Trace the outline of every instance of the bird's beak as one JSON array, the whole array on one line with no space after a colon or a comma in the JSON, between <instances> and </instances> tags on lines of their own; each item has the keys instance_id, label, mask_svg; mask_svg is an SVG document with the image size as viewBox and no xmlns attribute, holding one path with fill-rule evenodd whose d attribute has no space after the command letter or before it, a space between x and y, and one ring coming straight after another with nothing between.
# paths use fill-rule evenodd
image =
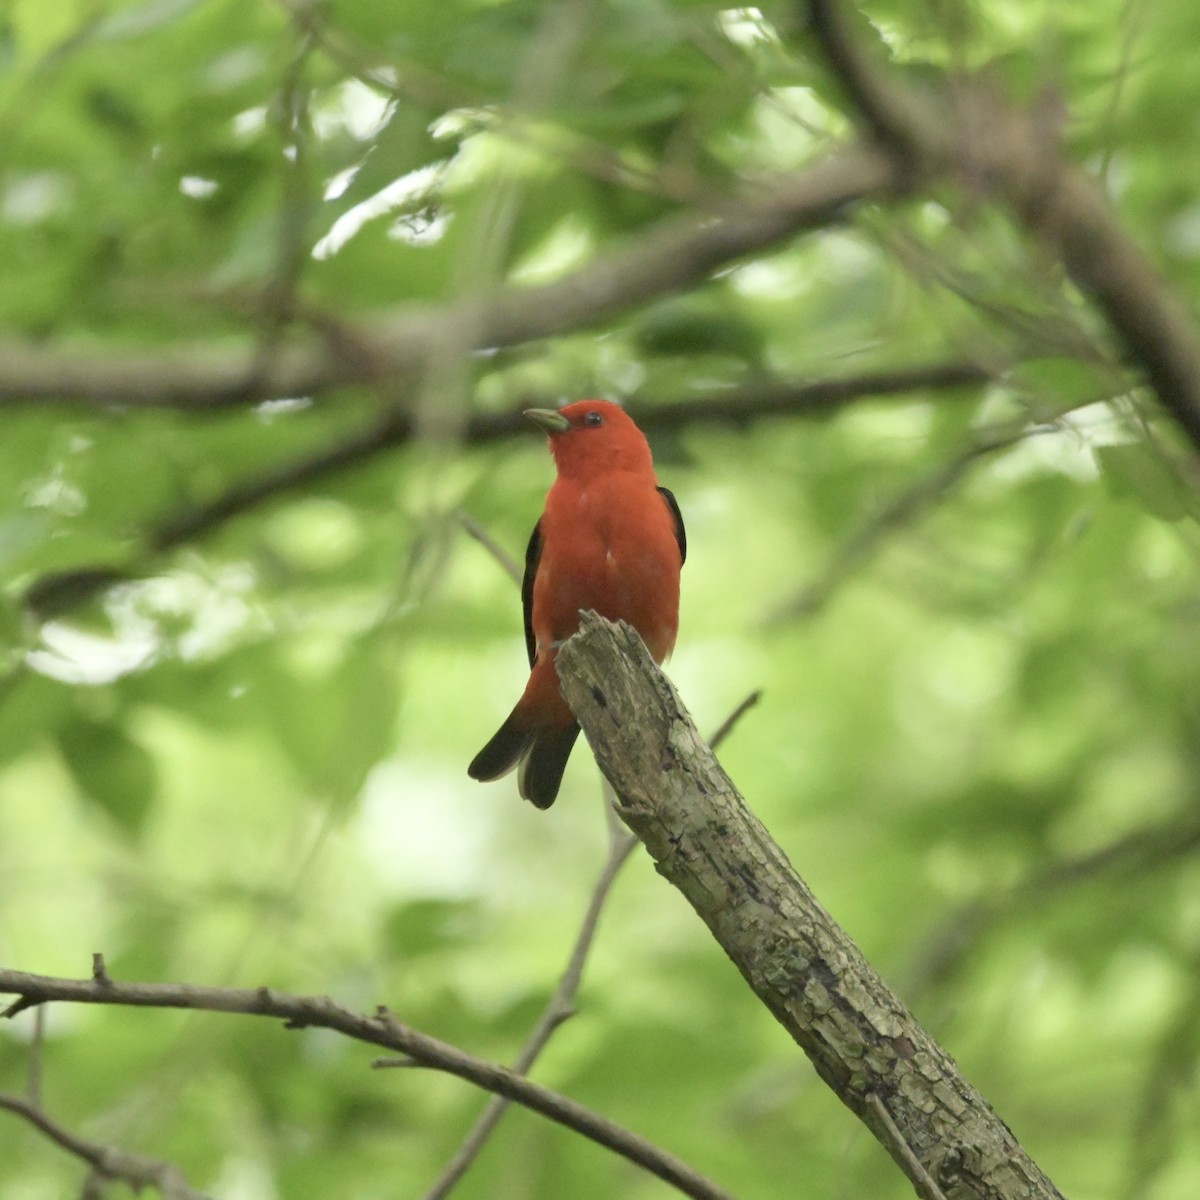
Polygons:
<instances>
[{"instance_id":1,"label":"bird's beak","mask_svg":"<svg viewBox=\"0 0 1200 1200\"><path fill-rule=\"evenodd\" d=\"M570 428L570 422L558 411L554 410L533 408L524 410L524 415L550 435L564 432Z\"/></svg>"}]
</instances>

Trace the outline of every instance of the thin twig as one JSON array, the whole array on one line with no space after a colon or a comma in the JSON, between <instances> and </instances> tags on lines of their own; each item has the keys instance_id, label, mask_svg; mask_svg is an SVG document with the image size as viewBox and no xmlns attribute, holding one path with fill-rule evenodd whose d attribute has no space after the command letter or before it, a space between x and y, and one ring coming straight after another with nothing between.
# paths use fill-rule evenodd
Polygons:
<instances>
[{"instance_id":1,"label":"thin twig","mask_svg":"<svg viewBox=\"0 0 1200 1200\"><path fill-rule=\"evenodd\" d=\"M294 995L263 987L256 989L219 988L197 985L112 981L105 986L92 979L66 979L0 969L0 993L18 996L5 1015L49 1001L170 1009L186 1009L283 1019L289 1029L320 1028L409 1057L425 1066L449 1073L499 1095L503 1095L615 1152L696 1200L729 1200L728 1194L681 1160L563 1095L529 1081L506 1067L487 1062L404 1024L382 1006L371 1017L344 1008L327 997Z\"/></svg>"},{"instance_id":2,"label":"thin twig","mask_svg":"<svg viewBox=\"0 0 1200 1200\"><path fill-rule=\"evenodd\" d=\"M1061 422L1076 410L1118 398L1111 391L1062 406L1039 419L1000 423L977 431L973 439L955 455L895 495L840 546L821 578L804 588L800 594L781 604L766 618L769 625L811 617L827 604L840 585L869 562L891 534L912 524L952 492L974 468L991 458L1033 437L1061 432Z\"/></svg>"},{"instance_id":3,"label":"thin twig","mask_svg":"<svg viewBox=\"0 0 1200 1200\"><path fill-rule=\"evenodd\" d=\"M148 1186L156 1187L167 1200L210 1200L207 1195L189 1186L175 1164L81 1138L71 1132L47 1115L39 1105L19 1096L0 1093L0 1108L20 1116L62 1149L89 1164L94 1172L103 1178L126 1182L136 1193Z\"/></svg>"},{"instance_id":4,"label":"thin twig","mask_svg":"<svg viewBox=\"0 0 1200 1200\"><path fill-rule=\"evenodd\" d=\"M574 1012L574 1000L582 981L582 976L603 908L619 873L638 841L621 823L615 812L616 797L608 781L602 777L604 804L609 840L607 857L596 882L567 966L551 999L514 1064L514 1070L527 1073L553 1034ZM442 1174L426 1194L424 1200L443 1200L475 1161L510 1103L504 1097L494 1096L466 1135ZM754 691L741 701L717 729L709 743L714 749L719 746L746 712L758 702L762 691ZM404 1060L388 1063L397 1066L412 1062Z\"/></svg>"},{"instance_id":5,"label":"thin twig","mask_svg":"<svg viewBox=\"0 0 1200 1200\"><path fill-rule=\"evenodd\" d=\"M33 1023L33 1034L29 1051L26 1091L27 1100L34 1108L41 1109L43 1094L43 1060L45 1041L45 1008L39 1007L34 1010Z\"/></svg>"},{"instance_id":6,"label":"thin twig","mask_svg":"<svg viewBox=\"0 0 1200 1200\"><path fill-rule=\"evenodd\" d=\"M890 535L907 526L960 483L975 465L1034 434L1048 431L1046 425L1008 428L979 438L958 454L896 495L840 546L820 579L809 585L798 595L780 605L766 618L770 625L813 616L825 606L842 583L869 562Z\"/></svg>"},{"instance_id":7,"label":"thin twig","mask_svg":"<svg viewBox=\"0 0 1200 1200\"><path fill-rule=\"evenodd\" d=\"M637 843L637 839L622 829L610 842L606 860L597 879L569 960L555 991L513 1064L513 1070L523 1075L527 1073L555 1032L574 1012L574 1002L602 912L616 878ZM511 1103L507 1098L498 1095L492 1097L463 1140L441 1174L425 1195L425 1200L441 1200L448 1195L476 1159Z\"/></svg>"},{"instance_id":8,"label":"thin twig","mask_svg":"<svg viewBox=\"0 0 1200 1200\"><path fill-rule=\"evenodd\" d=\"M908 1168L906 1172L922 1200L946 1200L944 1193L928 1172L902 1134L877 1092L871 1092L865 1098L866 1105L877 1117L895 1154L899 1155Z\"/></svg>"},{"instance_id":9,"label":"thin twig","mask_svg":"<svg viewBox=\"0 0 1200 1200\"><path fill-rule=\"evenodd\" d=\"M1194 953L1187 972L1191 985L1170 1019L1164 1023L1158 1035L1132 1124L1127 1175L1124 1189L1117 1194L1124 1200L1145 1200L1159 1192L1158 1184L1165 1168L1176 1160L1179 1138L1189 1123L1179 1115L1194 1095L1197 1063L1200 1051L1200 957Z\"/></svg>"},{"instance_id":10,"label":"thin twig","mask_svg":"<svg viewBox=\"0 0 1200 1200\"><path fill-rule=\"evenodd\" d=\"M310 111L311 89L305 78L308 62L316 43L315 36L297 23L297 46L283 73L275 106L276 129L280 139L280 160L283 165L277 232L277 260L273 277L265 288L261 310L257 315L260 323L255 363L251 370L251 379L268 377L277 350L283 345L287 329L295 313L297 291L305 268L311 260L309 241L307 234L310 213L311 173L309 166L311 134ZM252 394L260 389L250 382L246 390Z\"/></svg>"},{"instance_id":11,"label":"thin twig","mask_svg":"<svg viewBox=\"0 0 1200 1200\"><path fill-rule=\"evenodd\" d=\"M1184 819L1136 831L1084 855L1048 862L1008 890L971 902L949 915L925 941L925 949L919 954L907 992L917 996L931 988L943 985L960 967L987 931L1009 914L1045 903L1056 894L1103 877L1136 877L1150 871L1159 871L1173 863L1200 853L1200 819L1190 815Z\"/></svg>"},{"instance_id":12,"label":"thin twig","mask_svg":"<svg viewBox=\"0 0 1200 1200\"><path fill-rule=\"evenodd\" d=\"M485 548L506 573L519 587L522 583L523 573L521 567L513 557L499 545L482 524L463 509L458 515L459 522L465 531Z\"/></svg>"},{"instance_id":13,"label":"thin twig","mask_svg":"<svg viewBox=\"0 0 1200 1200\"><path fill-rule=\"evenodd\" d=\"M761 689L755 689L748 694L730 713L718 727L709 740L710 749L714 750L718 749L746 713L758 704L763 694Z\"/></svg>"}]
</instances>

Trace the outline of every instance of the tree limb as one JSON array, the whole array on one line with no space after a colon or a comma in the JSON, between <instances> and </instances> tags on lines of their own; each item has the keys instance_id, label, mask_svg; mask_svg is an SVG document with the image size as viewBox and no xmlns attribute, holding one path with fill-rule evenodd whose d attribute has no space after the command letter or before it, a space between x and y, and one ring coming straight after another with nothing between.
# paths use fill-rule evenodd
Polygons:
<instances>
[{"instance_id":1,"label":"tree limb","mask_svg":"<svg viewBox=\"0 0 1200 1200\"><path fill-rule=\"evenodd\" d=\"M1167 409L1196 448L1200 450L1200 344L1192 314L1123 227L1095 182L1065 158L1060 143L1061 114L1054 112L1055 98L1027 113L1015 112L982 87L957 86L931 98L906 87L869 55L850 29L844 6L837 0L806 0L810 26L831 67L871 134L904 173L920 172L926 180L946 176L971 191L984 191L1015 215L1027 232L1060 259L1074 283L1096 303Z\"/></svg>"},{"instance_id":2,"label":"tree limb","mask_svg":"<svg viewBox=\"0 0 1200 1200\"><path fill-rule=\"evenodd\" d=\"M1140 828L1096 849L1077 856L1046 862L1024 879L1003 891L990 890L987 894L949 913L925 940L924 948L918 955L910 986L916 993L942 986L961 968L981 939L1000 921L1024 910L1043 907L1061 893L1101 878L1137 878L1169 868L1172 864L1200 853L1200 818L1190 813L1182 818L1156 826Z\"/></svg>"},{"instance_id":3,"label":"tree limb","mask_svg":"<svg viewBox=\"0 0 1200 1200\"><path fill-rule=\"evenodd\" d=\"M795 174L732 197L702 213L690 211L663 221L620 247L551 283L534 286L507 286L453 305L410 305L334 332L308 330L274 346L266 361L253 344L230 347L224 342L178 344L157 351L133 347L119 353L8 340L0 344L0 404L78 400L124 408L169 407L197 411L220 410L278 397L313 396L352 385L414 380L436 361L445 328L471 330L470 351L512 346L583 329L637 306L704 282L715 270L805 231L842 221L855 204L887 192L896 182L890 161L868 148L850 145Z\"/></svg>"},{"instance_id":4,"label":"tree limb","mask_svg":"<svg viewBox=\"0 0 1200 1200\"><path fill-rule=\"evenodd\" d=\"M574 1012L574 999L582 982L583 972L598 926L600 917L617 877L637 844L637 839L611 815L618 799L604 779L604 801L609 833L609 849L595 885L567 965L552 998L530 1034L512 1069L526 1074L555 1032ZM494 1096L469 1131L445 1169L425 1196L425 1200L443 1200L467 1171L510 1104L504 1097ZM755 690L740 702L718 728L710 742L715 748L729 735L740 720L761 699L761 692Z\"/></svg>"},{"instance_id":5,"label":"tree limb","mask_svg":"<svg viewBox=\"0 0 1200 1200\"><path fill-rule=\"evenodd\" d=\"M83 1139L72 1133L45 1113L39 1105L19 1096L0 1093L0 1108L18 1115L64 1150L89 1164L97 1175L107 1179L126 1182L136 1193L149 1186L157 1188L166 1200L209 1200L208 1196L188 1186L176 1165L129 1151Z\"/></svg>"},{"instance_id":6,"label":"tree limb","mask_svg":"<svg viewBox=\"0 0 1200 1200\"><path fill-rule=\"evenodd\" d=\"M556 659L563 690L620 802L619 813L647 848L661 873L681 890L762 1001L808 1055L821 1078L869 1128L924 1197L934 1196L921 1173L949 1200L1061 1200L1061 1196L947 1054L890 991L845 932L825 912L739 794L697 732L670 683L653 662L637 634L625 624L615 626L590 613L584 614L579 633L565 644ZM891 1116L884 1122L878 1104Z\"/></svg>"},{"instance_id":7,"label":"tree limb","mask_svg":"<svg viewBox=\"0 0 1200 1200\"><path fill-rule=\"evenodd\" d=\"M415 1063L448 1073L516 1102L604 1146L660 1178L694 1200L730 1200L727 1194L684 1162L561 1094L529 1081L508 1068L482 1061L451 1045L401 1023L391 1012L381 1006L371 1017L348 1010L327 997L293 995L267 988L239 989L180 984L115 981L94 971L91 979L66 979L0 969L0 993L18 997L0 1016L7 1017L48 1001L155 1008L199 1010L282 1019L290 1029L321 1028L406 1056Z\"/></svg>"},{"instance_id":8,"label":"tree limb","mask_svg":"<svg viewBox=\"0 0 1200 1200\"><path fill-rule=\"evenodd\" d=\"M365 427L336 442L234 484L213 499L163 519L144 532L142 553L123 566L91 565L42 576L30 585L23 599L29 610L44 620L71 611L113 585L135 576L156 556L202 538L240 516L272 500L361 465L408 443L416 434L410 413L390 408ZM757 420L788 415L819 415L864 397L893 397L925 389L950 390L982 386L995 376L981 364L963 360L949 360L843 377L795 381L759 380L714 395L637 409L639 424L651 434L710 424L745 427ZM465 445L479 445L529 434L529 424L519 412L471 415L462 431Z\"/></svg>"},{"instance_id":9,"label":"tree limb","mask_svg":"<svg viewBox=\"0 0 1200 1200\"><path fill-rule=\"evenodd\" d=\"M512 1067L515 1072L525 1076L558 1028L573 1015L575 997L582 982L583 972L598 926L600 917L613 885L637 842L619 826L611 830L607 856L593 889L583 920L566 967L550 1001L533 1028ZM425 1200L444 1200L473 1163L511 1103L505 1096L493 1095L436 1181L425 1194Z\"/></svg>"},{"instance_id":10,"label":"tree limb","mask_svg":"<svg viewBox=\"0 0 1200 1200\"><path fill-rule=\"evenodd\" d=\"M976 439L963 450L891 498L839 547L820 578L804 587L799 593L780 604L766 619L770 625L811 617L823 609L843 583L870 561L891 535L915 522L924 512L953 490L977 463L1051 427L1026 425L993 430Z\"/></svg>"}]
</instances>

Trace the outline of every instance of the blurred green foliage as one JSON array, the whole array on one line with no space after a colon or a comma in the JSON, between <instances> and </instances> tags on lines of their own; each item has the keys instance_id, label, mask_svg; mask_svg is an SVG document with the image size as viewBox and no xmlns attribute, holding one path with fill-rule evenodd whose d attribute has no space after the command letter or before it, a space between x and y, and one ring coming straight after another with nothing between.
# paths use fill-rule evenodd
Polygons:
<instances>
[{"instance_id":1,"label":"blurred green foliage","mask_svg":"<svg viewBox=\"0 0 1200 1200\"><path fill-rule=\"evenodd\" d=\"M751 688L765 689L722 753L729 772L813 887L1067 1194L1099 1200L1190 1200L1200 1193L1200 586L1196 461L1116 365L1119 353L1055 266L973 198L942 194L879 210L738 265L704 287L564 338L480 357L421 386L423 412L499 412L591 393L628 398L637 413L758 384L968 358L996 369L993 385L852 402L836 413L687 428L652 440L690 529L681 633L671 672L698 721L712 729ZM515 586L458 519L464 511L519 558L551 472L539 439L399 446L268 500L163 555L152 532L234 487L358 435L395 396L383 388L195 413L32 403L4 407L0 526L0 964L78 976L101 949L114 976L325 992L362 1009L385 1002L406 1021L489 1059L511 1060L559 975L606 847L598 776L581 748L548 815L521 805L511 784L473 785L464 767L519 694L524 664ZM259 0L15 0L0 23L0 321L5 336L124 351L253 336L282 287L319 329L402 305L552 276L763 173L803 167L850 127L792 6L734 9L686 0L332 2L311 8ZM176 1161L194 1185L228 1200L421 1196L483 1103L465 1084L424 1073L371 1073L365 1047L230 1016L56 1007L49 1012L41 1065L47 1109L79 1134ZM557 1035L535 1075L688 1159L740 1197L908 1196L908 1185L755 1001L680 899L636 856L607 909L575 1018ZM866 7L896 67L918 80L966 67L1023 99L1057 86L1069 104L1068 149L1104 181L1125 222L1188 300L1200 298L1200 158L1190 154L1200 7L1162 3L917 5L881 1ZM540 1118L513 1111L457 1193L465 1199L659 1197L663 1186ZM10 1114L0 1114L0 1195L28 1200L77 1194L83 1168ZM21 597L56 573L99 568L128 578L48 622L26 611ZM0 1023L0 1089L21 1092L29 1070L32 1018Z\"/></svg>"}]
</instances>

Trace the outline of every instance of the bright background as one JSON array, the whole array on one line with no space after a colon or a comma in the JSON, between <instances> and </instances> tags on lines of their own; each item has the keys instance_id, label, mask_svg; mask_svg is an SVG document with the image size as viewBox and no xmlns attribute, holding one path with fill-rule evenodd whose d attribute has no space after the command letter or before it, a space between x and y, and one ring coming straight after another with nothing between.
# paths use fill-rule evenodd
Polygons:
<instances>
[{"instance_id":1,"label":"bright background","mask_svg":"<svg viewBox=\"0 0 1200 1200\"><path fill-rule=\"evenodd\" d=\"M8 401L0 418L4 659L0 711L0 964L79 977L101 949L113 976L324 992L355 1008L387 1003L407 1022L487 1058L511 1060L555 984L606 850L599 778L582 744L550 813L520 803L511 780L481 787L464 770L519 694L525 666L515 585L459 521L465 512L519 558L551 474L536 431L462 447L453 437L412 441L273 497L163 555L147 549L156 528L237 486L352 439L391 404L450 420L598 394L624 399L651 431L660 406L808 380L967 359L992 380L729 425L696 421L651 441L690 533L679 646L669 670L701 728L712 730L752 688L765 694L724 747L724 765L806 879L1066 1194L1078 1200L1191 1200L1200 1193L1200 663L1197 464L1121 368L1119 351L1055 266L978 198L945 192L882 208L735 266L704 286L567 337L447 363L424 382L233 405L216 413ZM221 351L272 325L272 297L294 293L318 327L345 326L390 307L555 277L677 212L819 157L850 125L791 6L736 10L682 0L568 0L567 4L333 0L307 20L268 0L15 1L0 24L0 320L3 338L121 356L189 341ZM54 1006L41 1059L47 1110L81 1135L177 1161L191 1183L225 1200L421 1197L482 1104L469 1086L424 1072L371 1072L366 1047L253 1019ZM678 1153L740 1197L906 1197L909 1185L753 998L685 904L636 854L606 911L578 1007L535 1076ZM1200 160L1194 153L1200 7L1179 1L961 5L867 5L897 69L917 81L944 70L985 70L1016 100L1054 85L1069 105L1068 152L1104 183L1124 222L1187 299L1200 297ZM657 1198L666 1187L539 1117L513 1112L457 1194L489 1200ZM0 1196L25 1200L77 1195L83 1168L27 1126L0 1112ZM102 565L130 579L50 616L22 600L54 573ZM0 1089L24 1089L33 1021L0 1024Z\"/></svg>"}]
</instances>

